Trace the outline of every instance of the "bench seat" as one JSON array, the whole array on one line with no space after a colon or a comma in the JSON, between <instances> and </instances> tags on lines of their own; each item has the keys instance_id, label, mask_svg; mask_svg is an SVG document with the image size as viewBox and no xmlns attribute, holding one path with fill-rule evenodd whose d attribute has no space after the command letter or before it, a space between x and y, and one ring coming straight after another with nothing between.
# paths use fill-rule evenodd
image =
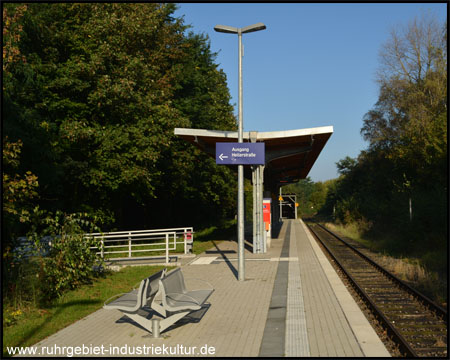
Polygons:
<instances>
[{"instance_id":1,"label":"bench seat","mask_svg":"<svg viewBox=\"0 0 450 360\"><path fill-rule=\"evenodd\" d=\"M106 301L104 305L104 309L115 309L127 312L136 312L142 305L142 296L145 290L147 283L147 279L141 281L139 289L135 289L130 292L124 294L120 294L113 297L121 296L120 297L106 304L111 298Z\"/></svg>"},{"instance_id":2,"label":"bench seat","mask_svg":"<svg viewBox=\"0 0 450 360\"><path fill-rule=\"evenodd\" d=\"M135 289L130 292L123 295L119 298L111 302L106 306L110 308L122 309L122 308L126 309L130 308L131 309L135 308L138 302L137 299L138 291L139 290Z\"/></svg>"},{"instance_id":3,"label":"bench seat","mask_svg":"<svg viewBox=\"0 0 450 360\"><path fill-rule=\"evenodd\" d=\"M214 291L209 289L207 290L197 290L189 291L185 293L172 293L166 294L166 301L169 312L170 311L195 310L200 310L202 303L203 305L212 293Z\"/></svg>"},{"instance_id":4,"label":"bench seat","mask_svg":"<svg viewBox=\"0 0 450 360\"><path fill-rule=\"evenodd\" d=\"M180 268L177 268L169 273L159 281L160 283L160 289L162 293L162 301L164 309L170 312L184 311L188 310L188 312L201 309L201 307L207 300L214 290L213 288L207 289L194 290L188 291L186 288L184 278Z\"/></svg>"}]
</instances>

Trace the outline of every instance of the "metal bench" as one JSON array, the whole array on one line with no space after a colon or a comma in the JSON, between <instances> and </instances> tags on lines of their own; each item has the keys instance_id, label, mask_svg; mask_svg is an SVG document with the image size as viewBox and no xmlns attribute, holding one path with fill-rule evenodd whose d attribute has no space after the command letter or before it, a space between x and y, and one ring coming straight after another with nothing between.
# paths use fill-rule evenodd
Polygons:
<instances>
[{"instance_id":1,"label":"metal bench","mask_svg":"<svg viewBox=\"0 0 450 360\"><path fill-rule=\"evenodd\" d=\"M176 322L190 313L201 309L203 304L205 303L214 290L211 285L205 281L198 279L194 279L200 281L207 283L210 288L208 289L194 290L188 291L186 288L183 275L180 268L177 268L169 273L159 280L159 287L162 298L162 305L154 309L166 318L161 321L160 331L163 331ZM174 313L169 317L168 313Z\"/></svg>"},{"instance_id":2,"label":"metal bench","mask_svg":"<svg viewBox=\"0 0 450 360\"><path fill-rule=\"evenodd\" d=\"M165 276L166 269L161 271L141 281L138 289L135 289L128 293L122 294L118 294L105 301L103 308L109 310L115 309L121 311L125 315L152 333L159 333L159 329L155 329L156 323L139 314L138 311L146 306L153 307L152 305L159 289L159 282L161 278ZM111 299L118 297L119 295L120 297L110 302Z\"/></svg>"},{"instance_id":3,"label":"metal bench","mask_svg":"<svg viewBox=\"0 0 450 360\"><path fill-rule=\"evenodd\" d=\"M190 313L194 311L200 310L214 290L210 284L205 281L198 279L194 279L208 284L210 288L206 289L188 291L186 288L183 275L179 267L167 274L165 269L141 281L138 289L135 289L129 293L116 295L107 300L104 304L105 309L114 309L119 310L131 319L148 331L151 332L153 337L159 337L160 333ZM161 315L164 319L154 318L149 319L137 312L147 306ZM158 294L161 294L161 305L155 301ZM110 302L108 301L119 296L119 298Z\"/></svg>"}]
</instances>

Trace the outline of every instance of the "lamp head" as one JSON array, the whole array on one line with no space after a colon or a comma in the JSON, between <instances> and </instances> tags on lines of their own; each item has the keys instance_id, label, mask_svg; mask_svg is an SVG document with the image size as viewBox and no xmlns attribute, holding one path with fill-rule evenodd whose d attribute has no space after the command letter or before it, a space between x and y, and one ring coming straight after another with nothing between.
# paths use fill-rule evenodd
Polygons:
<instances>
[{"instance_id":1,"label":"lamp head","mask_svg":"<svg viewBox=\"0 0 450 360\"><path fill-rule=\"evenodd\" d=\"M238 28L233 27L229 26L221 25L216 25L214 28L214 30L218 32L229 33L238 33Z\"/></svg>"},{"instance_id":2,"label":"lamp head","mask_svg":"<svg viewBox=\"0 0 450 360\"><path fill-rule=\"evenodd\" d=\"M246 33L253 32L266 29L266 26L262 23L255 23L257 24L250 25L243 28L239 28L223 25L216 25L214 28L215 31L219 32L237 34L242 33L240 34Z\"/></svg>"},{"instance_id":3,"label":"lamp head","mask_svg":"<svg viewBox=\"0 0 450 360\"><path fill-rule=\"evenodd\" d=\"M259 22L261 23L252 24L254 25L247 26L241 29L242 34L243 33L246 33L253 32L266 29L266 27L263 23Z\"/></svg>"}]
</instances>

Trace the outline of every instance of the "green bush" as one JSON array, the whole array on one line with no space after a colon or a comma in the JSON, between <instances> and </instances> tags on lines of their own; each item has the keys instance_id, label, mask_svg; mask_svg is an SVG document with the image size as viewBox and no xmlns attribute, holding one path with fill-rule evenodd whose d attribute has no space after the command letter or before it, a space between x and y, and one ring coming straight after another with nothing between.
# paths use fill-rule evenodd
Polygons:
<instances>
[{"instance_id":1,"label":"green bush","mask_svg":"<svg viewBox=\"0 0 450 360\"><path fill-rule=\"evenodd\" d=\"M101 260L96 256L95 251L90 248L99 245L98 242L90 238L85 238L83 234L87 231L92 232L95 228L94 223L88 219L88 214L64 214L58 211L55 216L49 216L44 220L46 227L42 233L33 232L31 236L33 239L40 254L37 258L39 265L39 271L38 275L40 287L41 300L48 301L60 296L66 290L75 288L84 283L89 283L92 277L96 275L96 268L101 268ZM47 244L42 241L43 236L50 236L51 240L51 246L47 250Z\"/></svg>"},{"instance_id":2,"label":"green bush","mask_svg":"<svg viewBox=\"0 0 450 360\"><path fill-rule=\"evenodd\" d=\"M30 230L27 235L28 242L25 246L25 250L18 250L19 241L17 239L3 250L2 273L2 281L3 303L16 309L48 303L62 294L65 290L75 288L84 283L88 283L93 277L98 275L103 266L102 260L89 248L100 245L95 240L84 238L83 233L100 232L96 224L104 225L110 219L102 213L93 214L83 213L66 214L60 211L52 213L41 210L37 207L32 211L30 218Z\"/></svg>"}]
</instances>

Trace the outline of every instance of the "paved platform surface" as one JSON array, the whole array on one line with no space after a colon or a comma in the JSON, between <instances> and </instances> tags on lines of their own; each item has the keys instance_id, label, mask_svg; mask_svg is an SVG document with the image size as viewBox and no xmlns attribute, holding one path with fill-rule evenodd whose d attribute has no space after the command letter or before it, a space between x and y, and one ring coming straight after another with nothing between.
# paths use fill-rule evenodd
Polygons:
<instances>
[{"instance_id":1,"label":"paved platform surface","mask_svg":"<svg viewBox=\"0 0 450 360\"><path fill-rule=\"evenodd\" d=\"M209 307L166 330L159 339L155 339L145 330L137 326L120 312L102 309L71 325L35 345L40 356L60 355L64 347L85 349L86 356L220 356L241 357L246 356L373 357L390 356L301 220L290 220L284 222L278 237L272 240L271 247L266 254L253 254L247 249L245 253L245 282L237 281L237 244L232 241L223 241L199 257L182 259L182 267L188 288L197 284L189 279L205 279L216 289L209 300Z\"/></svg>"}]
</instances>

